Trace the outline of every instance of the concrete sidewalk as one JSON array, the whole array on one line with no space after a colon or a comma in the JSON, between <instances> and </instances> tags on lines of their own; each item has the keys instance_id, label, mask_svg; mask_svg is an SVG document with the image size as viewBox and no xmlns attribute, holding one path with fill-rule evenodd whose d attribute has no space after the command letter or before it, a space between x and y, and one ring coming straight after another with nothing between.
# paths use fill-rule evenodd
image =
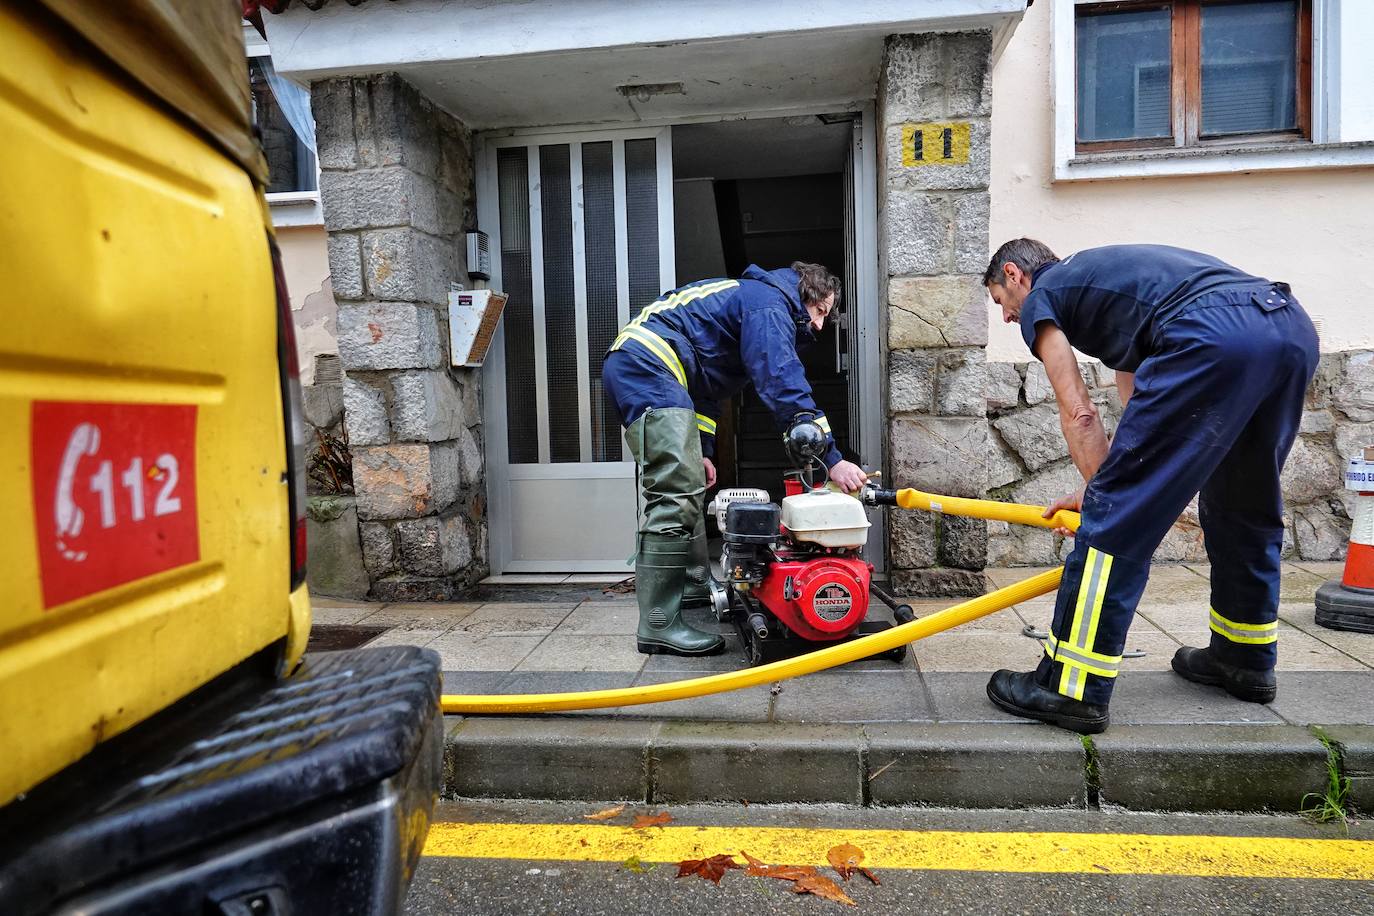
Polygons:
<instances>
[{"instance_id":1,"label":"concrete sidewalk","mask_svg":"<svg viewBox=\"0 0 1374 916\"><path fill-rule=\"evenodd\" d=\"M529 718L450 718L453 794L667 800L839 801L864 804L915 802L975 806L1115 803L1157 810L1295 810L1307 792L1324 792L1329 757L1354 777L1356 797L1374 796L1374 635L1330 631L1314 624L1313 594L1324 581L1341 576L1341 564L1285 563L1280 614L1279 693L1275 702L1261 707L1185 682L1169 670L1177 646L1207 644L1208 567L1176 566L1155 569L1131 633L1108 732L1090 742L1053 728L1007 716L989 703L983 688L992 669L1033 667L1042 649L1022 628L1047 629L1052 610L1051 594L914 644L906 662L865 661L778 684L670 703ZM550 584L490 579L470 602L425 604L371 604L315 598L316 626L356 625L378 629L370 645L415 644L435 649L443 659L446 693L545 693L655 684L745 666L733 625L716 623L706 610L692 613L693 624L727 634L727 652L704 660L640 655L634 647L635 600L584 576ZM1008 585L1039 570L1001 569L987 572L994 586ZM912 601L919 617L957 602ZM1343 736L1330 754L1312 726ZM611 776L628 767L630 779Z\"/></svg>"}]
</instances>

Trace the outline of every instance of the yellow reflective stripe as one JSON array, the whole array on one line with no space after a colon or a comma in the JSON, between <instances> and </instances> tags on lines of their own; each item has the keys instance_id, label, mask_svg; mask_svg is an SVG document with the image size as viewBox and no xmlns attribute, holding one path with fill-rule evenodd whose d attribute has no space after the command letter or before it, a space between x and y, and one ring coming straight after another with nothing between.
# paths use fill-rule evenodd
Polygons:
<instances>
[{"instance_id":1,"label":"yellow reflective stripe","mask_svg":"<svg viewBox=\"0 0 1374 916\"><path fill-rule=\"evenodd\" d=\"M1248 624L1229 620L1220 614L1213 608L1210 614L1210 630L1233 642L1241 644L1260 645L1276 642L1278 637L1278 621L1261 624Z\"/></svg>"},{"instance_id":2,"label":"yellow reflective stripe","mask_svg":"<svg viewBox=\"0 0 1374 916\"><path fill-rule=\"evenodd\" d=\"M648 329L640 327L627 327L617 338L611 349L619 349L626 340L634 340L647 348L667 366L682 386L686 387L685 370L676 354L664 339Z\"/></svg>"},{"instance_id":3,"label":"yellow reflective stripe","mask_svg":"<svg viewBox=\"0 0 1374 916\"><path fill-rule=\"evenodd\" d=\"M821 415L816 418L816 423L825 433L830 434L831 430L830 424L824 415Z\"/></svg>"},{"instance_id":4,"label":"yellow reflective stripe","mask_svg":"<svg viewBox=\"0 0 1374 916\"><path fill-rule=\"evenodd\" d=\"M643 326L645 321L654 314L669 310L685 303L738 286L738 280L724 280L717 282L680 290L645 307L636 318L631 321L626 328Z\"/></svg>"},{"instance_id":5,"label":"yellow reflective stripe","mask_svg":"<svg viewBox=\"0 0 1374 916\"><path fill-rule=\"evenodd\" d=\"M696 417L698 429L711 435L715 435L717 427L716 421L705 415L697 412Z\"/></svg>"},{"instance_id":6,"label":"yellow reflective stripe","mask_svg":"<svg viewBox=\"0 0 1374 916\"><path fill-rule=\"evenodd\" d=\"M1113 672L1110 676L1114 676L1119 669L1123 656L1112 656L1089 650L1085 650L1067 646L1061 643L1054 637L1053 633L1048 633L1045 642L1046 652L1053 658L1066 656L1086 668Z\"/></svg>"},{"instance_id":7,"label":"yellow reflective stripe","mask_svg":"<svg viewBox=\"0 0 1374 916\"><path fill-rule=\"evenodd\" d=\"M1069 647L1080 653L1090 653L1097 631L1113 558L1093 548L1089 548L1084 567L1085 574L1080 583L1075 612L1069 632ZM1081 700L1086 686L1086 666L1080 662L1070 663L1055 653L1054 660L1064 661L1058 689L1062 695Z\"/></svg>"}]
</instances>

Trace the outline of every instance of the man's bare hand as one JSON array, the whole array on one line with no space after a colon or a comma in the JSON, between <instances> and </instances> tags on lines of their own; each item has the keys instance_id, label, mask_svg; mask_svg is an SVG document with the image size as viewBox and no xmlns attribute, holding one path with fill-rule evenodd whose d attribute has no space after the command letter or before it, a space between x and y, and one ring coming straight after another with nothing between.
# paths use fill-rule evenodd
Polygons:
<instances>
[{"instance_id":1,"label":"man's bare hand","mask_svg":"<svg viewBox=\"0 0 1374 916\"><path fill-rule=\"evenodd\" d=\"M858 492L867 481L867 474L860 468L852 462L842 460L829 469L829 479L848 493Z\"/></svg>"},{"instance_id":2,"label":"man's bare hand","mask_svg":"<svg viewBox=\"0 0 1374 916\"><path fill-rule=\"evenodd\" d=\"M716 469L712 461L709 457L703 457L703 465L706 481L706 487L709 488L715 485L717 477Z\"/></svg>"},{"instance_id":3,"label":"man's bare hand","mask_svg":"<svg viewBox=\"0 0 1374 916\"><path fill-rule=\"evenodd\" d=\"M1042 518L1051 519L1057 511L1066 510L1077 512L1081 511L1081 507L1084 496L1085 488L1080 488L1079 490L1056 500L1042 513ZM1053 529L1057 534L1066 537L1072 537L1074 532L1061 526Z\"/></svg>"}]
</instances>

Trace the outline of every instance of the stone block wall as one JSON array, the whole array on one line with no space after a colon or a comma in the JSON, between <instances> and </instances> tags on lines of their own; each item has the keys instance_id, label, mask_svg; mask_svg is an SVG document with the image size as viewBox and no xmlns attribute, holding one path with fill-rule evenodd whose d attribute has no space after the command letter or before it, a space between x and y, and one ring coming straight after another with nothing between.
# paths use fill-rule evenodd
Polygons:
<instances>
[{"instance_id":1,"label":"stone block wall","mask_svg":"<svg viewBox=\"0 0 1374 916\"><path fill-rule=\"evenodd\" d=\"M981 278L988 254L991 82L990 75L991 33L981 31L888 36L878 94L879 246L886 326L889 481L955 496L983 497L988 485L989 430L983 393L986 383L987 301ZM895 587L907 594L964 595L983 593L988 533L984 522L918 513L889 513L889 572Z\"/></svg>"},{"instance_id":2,"label":"stone block wall","mask_svg":"<svg viewBox=\"0 0 1374 916\"><path fill-rule=\"evenodd\" d=\"M1301 428L1282 474L1287 529L1284 557L1317 561L1343 559L1350 531L1354 494L1342 488L1343 463L1374 441L1374 351L1349 351L1324 355L1309 391ZM1044 505L1083 485L1059 428L1057 404L1041 363L988 363L985 392L990 419L988 488L991 497L1008 501ZM1062 562L1073 545L1048 531L994 522L988 525L988 564L996 566L1047 565ZM1155 562L1207 561L1194 499L1155 553ZM1113 372L1097 362L1082 362L1079 368L1110 435L1123 413Z\"/></svg>"},{"instance_id":3,"label":"stone block wall","mask_svg":"<svg viewBox=\"0 0 1374 916\"><path fill-rule=\"evenodd\" d=\"M363 556L373 597L381 599L448 599L487 574L487 549L479 371L449 367L447 297L452 283L468 285L463 234L476 226L471 132L396 74L326 80L312 87L331 278L338 309L338 346L343 369L342 405L353 461L353 477Z\"/></svg>"}]
</instances>

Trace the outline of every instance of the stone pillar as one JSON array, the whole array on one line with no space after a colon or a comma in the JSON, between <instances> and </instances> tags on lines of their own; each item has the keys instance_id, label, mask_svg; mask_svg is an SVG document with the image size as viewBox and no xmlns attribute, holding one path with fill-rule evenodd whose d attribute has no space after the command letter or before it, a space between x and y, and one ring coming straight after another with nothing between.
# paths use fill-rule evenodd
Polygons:
<instances>
[{"instance_id":1,"label":"stone pillar","mask_svg":"<svg viewBox=\"0 0 1374 916\"><path fill-rule=\"evenodd\" d=\"M446 300L452 282L468 284L463 233L476 227L471 132L396 74L319 81L312 89L332 285L338 306L338 346L343 369L344 420L352 454L361 544L374 599L449 599L487 574L487 552L479 371L450 369Z\"/></svg>"},{"instance_id":2,"label":"stone pillar","mask_svg":"<svg viewBox=\"0 0 1374 916\"><path fill-rule=\"evenodd\" d=\"M989 253L988 239L992 37L990 31L891 36L887 37L878 97L879 239L887 325L889 483L953 496L982 497L988 485L989 439L985 392L988 306L981 278ZM895 587L908 594L949 595L982 594L987 553L987 527L982 521L894 510L889 516L889 568Z\"/></svg>"}]
</instances>

